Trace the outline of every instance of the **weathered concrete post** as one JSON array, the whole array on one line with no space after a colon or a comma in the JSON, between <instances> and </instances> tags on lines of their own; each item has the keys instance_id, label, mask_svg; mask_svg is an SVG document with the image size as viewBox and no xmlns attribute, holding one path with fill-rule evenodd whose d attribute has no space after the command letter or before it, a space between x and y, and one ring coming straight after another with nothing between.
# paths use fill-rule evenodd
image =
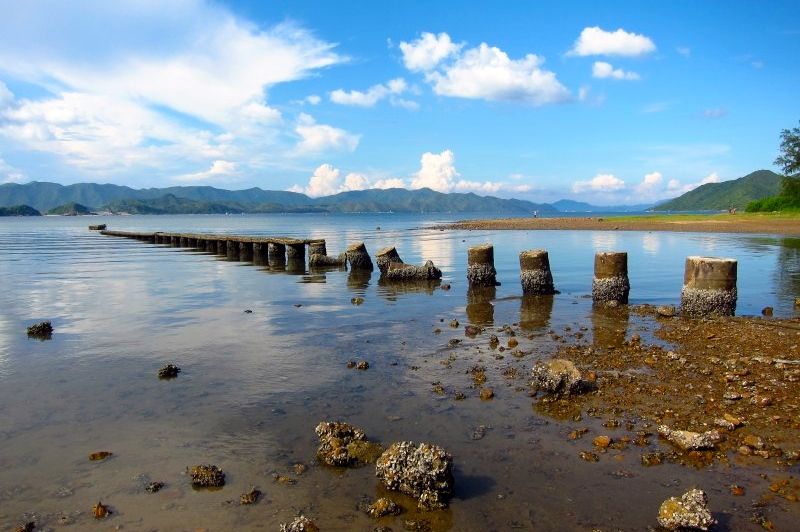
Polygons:
<instances>
[{"instance_id":1,"label":"weathered concrete post","mask_svg":"<svg viewBox=\"0 0 800 532\"><path fill-rule=\"evenodd\" d=\"M239 261L239 242L235 240L227 239L226 253L228 260L235 261Z\"/></svg>"},{"instance_id":2,"label":"weathered concrete post","mask_svg":"<svg viewBox=\"0 0 800 532\"><path fill-rule=\"evenodd\" d=\"M289 262L293 262L298 263L300 262L305 263L305 243L301 242L302 243L295 243L287 244L286 248L287 260Z\"/></svg>"},{"instance_id":3,"label":"weathered concrete post","mask_svg":"<svg viewBox=\"0 0 800 532\"><path fill-rule=\"evenodd\" d=\"M346 251L346 258L350 264L351 270L373 271L374 267L365 245L362 241L349 246Z\"/></svg>"},{"instance_id":4,"label":"weathered concrete post","mask_svg":"<svg viewBox=\"0 0 800 532\"><path fill-rule=\"evenodd\" d=\"M285 245L280 243L270 242L268 245L268 254L269 266L273 267L284 267L286 264L286 250Z\"/></svg>"},{"instance_id":5,"label":"weathered concrete post","mask_svg":"<svg viewBox=\"0 0 800 532\"><path fill-rule=\"evenodd\" d=\"M180 236L173 235L171 236L170 237L170 242L171 246L176 247L180 247Z\"/></svg>"},{"instance_id":6,"label":"weathered concrete post","mask_svg":"<svg viewBox=\"0 0 800 532\"><path fill-rule=\"evenodd\" d=\"M623 304L627 304L629 295L630 287L628 276L627 259L627 252L599 252L595 254L594 271L594 277L592 285L592 293L593 301L597 303L604 303L613 301Z\"/></svg>"},{"instance_id":7,"label":"weathered concrete post","mask_svg":"<svg viewBox=\"0 0 800 532\"><path fill-rule=\"evenodd\" d=\"M198 247L197 246L197 238L187 237L187 247L194 248Z\"/></svg>"},{"instance_id":8,"label":"weathered concrete post","mask_svg":"<svg viewBox=\"0 0 800 532\"><path fill-rule=\"evenodd\" d=\"M253 241L243 241L239 243L239 257L241 261L246 261L250 262L253 261Z\"/></svg>"},{"instance_id":9,"label":"weathered concrete post","mask_svg":"<svg viewBox=\"0 0 800 532\"><path fill-rule=\"evenodd\" d=\"M268 263L268 244L265 242L253 242L253 263L263 265Z\"/></svg>"},{"instance_id":10,"label":"weathered concrete post","mask_svg":"<svg viewBox=\"0 0 800 532\"><path fill-rule=\"evenodd\" d=\"M217 252L217 240L213 239L206 239L205 244L205 250L208 252L216 254Z\"/></svg>"},{"instance_id":11,"label":"weathered concrete post","mask_svg":"<svg viewBox=\"0 0 800 532\"><path fill-rule=\"evenodd\" d=\"M737 272L738 264L737 259L691 256L686 259L685 265L684 284L681 294L681 312L686 315L697 317L711 315L717 315L730 316L735 314L737 298Z\"/></svg>"},{"instance_id":12,"label":"weathered concrete post","mask_svg":"<svg viewBox=\"0 0 800 532\"><path fill-rule=\"evenodd\" d=\"M154 238L154 243L159 244L161 243L161 236L159 233L155 233Z\"/></svg>"},{"instance_id":13,"label":"weathered concrete post","mask_svg":"<svg viewBox=\"0 0 800 532\"><path fill-rule=\"evenodd\" d=\"M228 244L227 240L217 240L217 254L220 255L227 256L227 250Z\"/></svg>"},{"instance_id":14,"label":"weathered concrete post","mask_svg":"<svg viewBox=\"0 0 800 532\"><path fill-rule=\"evenodd\" d=\"M390 246L379 250L376 254L376 262L381 273L381 275L385 275L388 270L391 263L397 263L402 264L403 262L399 254L394 246Z\"/></svg>"},{"instance_id":15,"label":"weathered concrete post","mask_svg":"<svg viewBox=\"0 0 800 532\"><path fill-rule=\"evenodd\" d=\"M468 261L467 278L469 286L497 286L496 277L496 271L494 267L494 259L493 246L490 244L475 246L468 248Z\"/></svg>"},{"instance_id":16,"label":"weathered concrete post","mask_svg":"<svg viewBox=\"0 0 800 532\"><path fill-rule=\"evenodd\" d=\"M189 247L188 240L188 238L184 236L181 236L179 241L180 243L180 247Z\"/></svg>"},{"instance_id":17,"label":"weathered concrete post","mask_svg":"<svg viewBox=\"0 0 800 532\"><path fill-rule=\"evenodd\" d=\"M326 243L325 239L316 241L309 242L308 247L308 251L309 257L313 256L313 255L317 254L325 256L327 255Z\"/></svg>"},{"instance_id":18,"label":"weathered concrete post","mask_svg":"<svg viewBox=\"0 0 800 532\"><path fill-rule=\"evenodd\" d=\"M523 293L527 295L551 295L555 293L548 252L544 250L539 249L535 250L522 251L519 256L520 268L520 276Z\"/></svg>"}]
</instances>

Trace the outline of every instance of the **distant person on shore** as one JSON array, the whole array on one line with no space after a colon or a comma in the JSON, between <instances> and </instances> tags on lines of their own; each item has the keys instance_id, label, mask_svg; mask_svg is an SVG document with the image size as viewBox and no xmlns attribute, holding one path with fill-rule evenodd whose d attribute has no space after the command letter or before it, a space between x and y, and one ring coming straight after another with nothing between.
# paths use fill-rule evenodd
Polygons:
<instances>
[{"instance_id":1,"label":"distant person on shore","mask_svg":"<svg viewBox=\"0 0 800 532\"><path fill-rule=\"evenodd\" d=\"M538 218L538 210L534 210L536 211L533 211L533 218Z\"/></svg>"}]
</instances>

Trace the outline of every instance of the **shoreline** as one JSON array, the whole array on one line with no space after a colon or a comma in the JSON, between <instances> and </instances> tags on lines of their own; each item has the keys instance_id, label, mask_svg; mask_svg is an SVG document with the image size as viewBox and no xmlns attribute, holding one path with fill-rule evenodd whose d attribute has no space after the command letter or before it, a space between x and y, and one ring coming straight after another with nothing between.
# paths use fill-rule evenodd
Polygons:
<instances>
[{"instance_id":1,"label":"shoreline","mask_svg":"<svg viewBox=\"0 0 800 532\"><path fill-rule=\"evenodd\" d=\"M445 230L582 230L605 231L653 231L770 234L793 236L800 236L800 216L793 214L747 214L679 215L625 215L606 217L504 218L477 220L464 220L432 226L432 229Z\"/></svg>"}]
</instances>

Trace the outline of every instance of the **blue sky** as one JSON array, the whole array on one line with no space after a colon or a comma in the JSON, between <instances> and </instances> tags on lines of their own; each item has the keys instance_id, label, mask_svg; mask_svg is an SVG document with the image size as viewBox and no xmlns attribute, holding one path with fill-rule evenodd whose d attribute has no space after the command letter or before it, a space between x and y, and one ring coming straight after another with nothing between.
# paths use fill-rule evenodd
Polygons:
<instances>
[{"instance_id":1,"label":"blue sky","mask_svg":"<svg viewBox=\"0 0 800 532\"><path fill-rule=\"evenodd\" d=\"M547 201L568 197L600 204L649 202L675 196L702 183L737 178L759 168L773 168L781 128L795 127L800 119L800 3L782 2L260 2L150 1L84 2L0 1L0 182L108 182L140 187L203 184L231 188L291 189L316 195L374 187L421 187Z\"/></svg>"}]
</instances>

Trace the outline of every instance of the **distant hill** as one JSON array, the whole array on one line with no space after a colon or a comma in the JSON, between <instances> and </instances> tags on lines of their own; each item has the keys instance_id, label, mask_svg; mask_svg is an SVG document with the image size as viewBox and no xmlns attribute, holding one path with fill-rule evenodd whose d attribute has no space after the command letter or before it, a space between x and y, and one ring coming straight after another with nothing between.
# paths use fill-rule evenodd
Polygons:
<instances>
[{"instance_id":1,"label":"distant hill","mask_svg":"<svg viewBox=\"0 0 800 532\"><path fill-rule=\"evenodd\" d=\"M572 200L562 199L551 204L560 212L601 212L606 213L629 212L642 212L651 208L653 204L623 205L600 206Z\"/></svg>"},{"instance_id":2,"label":"distant hill","mask_svg":"<svg viewBox=\"0 0 800 532\"><path fill-rule=\"evenodd\" d=\"M46 214L51 215L61 215L72 216L93 214L89 208L81 204L73 202L71 202L48 210Z\"/></svg>"},{"instance_id":3,"label":"distant hill","mask_svg":"<svg viewBox=\"0 0 800 532\"><path fill-rule=\"evenodd\" d=\"M41 216L41 213L37 210L27 205L15 205L17 206L4 207L0 207L0 216Z\"/></svg>"},{"instance_id":4,"label":"distant hill","mask_svg":"<svg viewBox=\"0 0 800 532\"><path fill-rule=\"evenodd\" d=\"M709 183L698 187L674 199L658 205L652 209L658 211L724 210L733 207L743 210L749 202L771 196L779 195L781 184L781 176L769 170L759 170L738 179L717 183Z\"/></svg>"},{"instance_id":5,"label":"distant hill","mask_svg":"<svg viewBox=\"0 0 800 532\"><path fill-rule=\"evenodd\" d=\"M87 183L65 186L53 183L33 182L24 185L8 184L0 185L0 205L28 204L45 211L70 203L77 203L95 211L105 210L118 213L157 214L295 212L393 212L412 213L477 212L513 214L548 213L558 212L552 206L521 200L479 196L473 193L454 193L446 194L427 189L411 190L397 189L353 191L320 198L311 198L303 194L283 191L269 191L258 188L232 191L210 187L172 187L160 189L151 188L138 190L122 186Z\"/></svg>"}]
</instances>

